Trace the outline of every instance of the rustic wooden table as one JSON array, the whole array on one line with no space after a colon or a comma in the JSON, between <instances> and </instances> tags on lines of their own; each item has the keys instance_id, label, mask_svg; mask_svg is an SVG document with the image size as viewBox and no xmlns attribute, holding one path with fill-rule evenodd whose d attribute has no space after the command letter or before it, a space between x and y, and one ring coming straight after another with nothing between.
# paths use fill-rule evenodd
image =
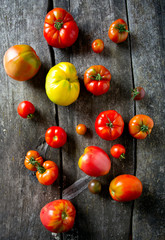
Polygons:
<instances>
[{"instance_id":1,"label":"rustic wooden table","mask_svg":"<svg viewBox=\"0 0 165 240\"><path fill-rule=\"evenodd\" d=\"M1 121L1 134L0 149L1 157L0 180L1 197L0 220L1 224L0 235L0 240L46 240L50 239L67 240L110 240L126 240L130 239L137 240L163 240L165 237L163 223L164 195L164 143L163 139L164 123L164 70L165 30L163 26L165 22L165 2L157 0L121 0L117 1L111 0L72 0L48 1L5 0L0 3L1 33L0 44L1 62L0 75ZM42 226L39 216L41 208L47 203L63 196L63 190L85 175L78 167L77 162L85 147L92 145L100 146L109 154L110 147L117 142L126 146L126 160L121 162L111 157L112 167L109 175L99 178L103 185L103 192L99 195L92 195L87 189L71 200L77 210L77 214L74 227L70 232L59 235L53 235ZM39 184L35 176L24 167L24 157L27 151L32 149L42 150L44 135L47 128L54 125L59 125L65 129L68 135L68 141L62 149L53 149L49 147L44 158L54 160L60 168L60 176L53 186L44 186ZM47 97L45 91L45 77L49 69L54 65L63 61L73 63L76 67L81 85L81 91L78 100L73 104L67 107L56 106ZM80 30L78 39L74 45L67 49L57 49L49 47L43 36L43 26L46 13L54 7L61 7L69 11L75 19ZM31 80L24 82L18 82L7 76L4 70L2 61L5 51L10 47L17 44L27 44L33 47L42 61L42 66L38 74ZM112 200L108 191L110 181L116 176L125 173L136 175L143 182L143 195L134 202L119 203ZM124 132L120 138L114 141L108 142L98 137L94 129L94 123L97 115L103 110L115 109L122 115L125 122ZM101 64L108 68L112 74L111 87L108 93L98 97L93 96L85 88L83 82L83 74L89 66ZM147 114L154 120L155 125L151 136L145 140L135 140L128 134L128 122L135 114ZM111 23L118 18L123 18L128 22L130 33L128 39L122 44L114 44L108 37L108 30ZM24 100L29 100L35 105L37 112L34 120L24 120L17 113L17 105ZM142 85L146 91L146 97L140 102L130 101L130 92L132 87ZM97 38L102 38L105 44L105 50L100 54L95 54L91 48L91 42ZM78 136L75 131L77 123L87 124L88 132L85 136Z\"/></svg>"}]
</instances>

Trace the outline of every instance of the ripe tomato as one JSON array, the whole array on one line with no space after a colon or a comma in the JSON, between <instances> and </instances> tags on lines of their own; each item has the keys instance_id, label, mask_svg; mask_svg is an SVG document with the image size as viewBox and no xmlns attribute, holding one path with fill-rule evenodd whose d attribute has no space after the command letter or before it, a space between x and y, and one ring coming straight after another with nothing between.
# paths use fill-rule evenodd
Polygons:
<instances>
[{"instance_id":1,"label":"ripe tomato","mask_svg":"<svg viewBox=\"0 0 165 240\"><path fill-rule=\"evenodd\" d=\"M38 166L37 169L36 176L39 182L44 185L49 185L53 184L53 182L57 179L58 175L58 167L55 163L55 162L48 160L44 162L42 166Z\"/></svg>"},{"instance_id":2,"label":"ripe tomato","mask_svg":"<svg viewBox=\"0 0 165 240\"><path fill-rule=\"evenodd\" d=\"M45 18L44 28L43 33L45 38L49 45L50 45L57 48L63 48L70 47L76 40L78 36L79 31L78 27L71 14L69 13L65 10L61 8L56 8L48 12L48 13Z\"/></svg>"},{"instance_id":3,"label":"ripe tomato","mask_svg":"<svg viewBox=\"0 0 165 240\"><path fill-rule=\"evenodd\" d=\"M101 191L101 184L98 180L94 179L90 181L88 185L88 188L91 193L96 194L100 193Z\"/></svg>"},{"instance_id":4,"label":"ripe tomato","mask_svg":"<svg viewBox=\"0 0 165 240\"><path fill-rule=\"evenodd\" d=\"M37 171L37 167L40 166L42 166L43 162L43 159L37 151L31 150L27 152L24 162L25 167L31 171Z\"/></svg>"},{"instance_id":5,"label":"ripe tomato","mask_svg":"<svg viewBox=\"0 0 165 240\"><path fill-rule=\"evenodd\" d=\"M75 207L73 205L69 200L61 199L59 199L51 202L45 205L41 210L40 214L40 218L42 223L46 229L52 232L58 233L65 232L69 231L73 226L74 224L76 213Z\"/></svg>"},{"instance_id":6,"label":"ripe tomato","mask_svg":"<svg viewBox=\"0 0 165 240\"><path fill-rule=\"evenodd\" d=\"M123 201L129 201L137 199L141 195L142 191L142 184L140 180L136 177L132 175L124 174L125 175L120 175L112 180L110 184L109 189L110 194L113 199L120 202Z\"/></svg>"},{"instance_id":7,"label":"ripe tomato","mask_svg":"<svg viewBox=\"0 0 165 240\"><path fill-rule=\"evenodd\" d=\"M131 95L132 99L135 100L139 100L143 99L145 95L145 91L143 87L137 87L133 89Z\"/></svg>"},{"instance_id":8,"label":"ripe tomato","mask_svg":"<svg viewBox=\"0 0 165 240\"><path fill-rule=\"evenodd\" d=\"M80 135L84 135L86 133L87 129L87 127L83 124L78 124L76 128L76 132Z\"/></svg>"},{"instance_id":9,"label":"ripe tomato","mask_svg":"<svg viewBox=\"0 0 165 240\"><path fill-rule=\"evenodd\" d=\"M45 135L45 139L48 145L52 147L53 148L59 148L63 146L66 142L67 138L67 135L64 129L60 127L56 126L51 126L53 127L48 128Z\"/></svg>"},{"instance_id":10,"label":"ripe tomato","mask_svg":"<svg viewBox=\"0 0 165 240\"><path fill-rule=\"evenodd\" d=\"M17 111L19 115L23 118L27 118L29 119L33 118L35 110L35 108L33 104L31 102L27 101L22 101L18 106Z\"/></svg>"},{"instance_id":11,"label":"ripe tomato","mask_svg":"<svg viewBox=\"0 0 165 240\"><path fill-rule=\"evenodd\" d=\"M126 23L123 19L119 19L115 21L110 25L108 33L108 35L111 40L116 43L120 43L126 40L128 36L128 27Z\"/></svg>"},{"instance_id":12,"label":"ripe tomato","mask_svg":"<svg viewBox=\"0 0 165 240\"><path fill-rule=\"evenodd\" d=\"M85 71L84 78L84 83L87 90L97 96L106 93L109 89L110 85L111 75L110 73L104 66L100 65L96 65L92 66Z\"/></svg>"},{"instance_id":13,"label":"ripe tomato","mask_svg":"<svg viewBox=\"0 0 165 240\"><path fill-rule=\"evenodd\" d=\"M154 123L153 121L149 116L145 115L137 115L133 117L129 122L129 132L134 138L139 139L145 139L151 132L154 125Z\"/></svg>"},{"instance_id":14,"label":"ripe tomato","mask_svg":"<svg viewBox=\"0 0 165 240\"><path fill-rule=\"evenodd\" d=\"M124 159L125 159L125 153L126 151L124 146L120 144L116 144L114 145L113 145L110 151L110 152L113 157L119 159L117 158Z\"/></svg>"},{"instance_id":15,"label":"ripe tomato","mask_svg":"<svg viewBox=\"0 0 165 240\"><path fill-rule=\"evenodd\" d=\"M32 78L39 71L41 64L40 60L33 48L28 45L15 45L8 49L5 54L3 60L4 67L7 74L12 78L19 81L25 81Z\"/></svg>"},{"instance_id":16,"label":"ripe tomato","mask_svg":"<svg viewBox=\"0 0 165 240\"><path fill-rule=\"evenodd\" d=\"M104 47L104 43L101 39L97 39L93 41L92 46L92 50L96 53L101 53L103 51Z\"/></svg>"},{"instance_id":17,"label":"ripe tomato","mask_svg":"<svg viewBox=\"0 0 165 240\"><path fill-rule=\"evenodd\" d=\"M95 124L95 129L97 134L103 139L108 141L110 140L114 140L121 136L122 133L124 128L124 122L121 115L116 111L114 110L107 110L109 111L104 111L100 113L96 119Z\"/></svg>"}]
</instances>

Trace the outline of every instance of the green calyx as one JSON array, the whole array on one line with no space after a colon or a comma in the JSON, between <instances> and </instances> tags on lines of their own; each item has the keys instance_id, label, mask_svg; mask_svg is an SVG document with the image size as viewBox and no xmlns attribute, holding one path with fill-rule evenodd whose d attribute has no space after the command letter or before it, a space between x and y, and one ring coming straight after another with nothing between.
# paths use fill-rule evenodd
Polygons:
<instances>
[{"instance_id":1,"label":"green calyx","mask_svg":"<svg viewBox=\"0 0 165 240\"><path fill-rule=\"evenodd\" d=\"M67 216L66 212L62 212L61 216L63 220L67 217Z\"/></svg>"},{"instance_id":2,"label":"green calyx","mask_svg":"<svg viewBox=\"0 0 165 240\"><path fill-rule=\"evenodd\" d=\"M148 132L149 128L148 130L148 126L144 125L141 126L141 131L144 132Z\"/></svg>"},{"instance_id":3,"label":"green calyx","mask_svg":"<svg viewBox=\"0 0 165 240\"><path fill-rule=\"evenodd\" d=\"M102 76L98 73L97 75L91 75L89 78L93 80L99 81L102 80Z\"/></svg>"},{"instance_id":4,"label":"green calyx","mask_svg":"<svg viewBox=\"0 0 165 240\"><path fill-rule=\"evenodd\" d=\"M119 24L114 27L119 30L119 33L128 32L130 32L126 29L126 25L122 24Z\"/></svg>"},{"instance_id":5,"label":"green calyx","mask_svg":"<svg viewBox=\"0 0 165 240\"><path fill-rule=\"evenodd\" d=\"M133 101L135 97L140 93L137 89L137 88L133 89L132 90L132 99Z\"/></svg>"},{"instance_id":6,"label":"green calyx","mask_svg":"<svg viewBox=\"0 0 165 240\"><path fill-rule=\"evenodd\" d=\"M37 171L41 172L39 173L43 173L47 170L42 166L41 166L39 162L35 161L35 160L32 156L29 160L29 162L37 168Z\"/></svg>"},{"instance_id":7,"label":"green calyx","mask_svg":"<svg viewBox=\"0 0 165 240\"><path fill-rule=\"evenodd\" d=\"M34 118L34 114L28 114L27 117L27 119L31 119Z\"/></svg>"},{"instance_id":8,"label":"green calyx","mask_svg":"<svg viewBox=\"0 0 165 240\"><path fill-rule=\"evenodd\" d=\"M54 25L54 27L58 30L60 30L61 29L63 25L63 21L59 19L58 21L57 19Z\"/></svg>"},{"instance_id":9,"label":"green calyx","mask_svg":"<svg viewBox=\"0 0 165 240\"><path fill-rule=\"evenodd\" d=\"M119 158L120 160L125 159L125 155L126 154L122 153Z\"/></svg>"},{"instance_id":10,"label":"green calyx","mask_svg":"<svg viewBox=\"0 0 165 240\"><path fill-rule=\"evenodd\" d=\"M111 129L113 126L113 124L109 118L107 116L107 118L109 122L105 124L107 125L106 126L110 127Z\"/></svg>"}]
</instances>

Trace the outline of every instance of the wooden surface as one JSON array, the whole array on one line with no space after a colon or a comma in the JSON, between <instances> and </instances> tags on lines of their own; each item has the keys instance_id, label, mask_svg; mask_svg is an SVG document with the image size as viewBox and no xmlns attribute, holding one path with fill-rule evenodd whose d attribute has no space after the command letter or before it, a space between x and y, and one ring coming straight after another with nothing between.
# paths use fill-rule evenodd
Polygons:
<instances>
[{"instance_id":1,"label":"wooden surface","mask_svg":"<svg viewBox=\"0 0 165 240\"><path fill-rule=\"evenodd\" d=\"M165 39L163 25L165 21L165 5L163 1L139 0L116 1L112 0L86 0L44 1L6 0L5 2L1 1L0 15L1 19L1 28L0 49L1 57L0 80L1 87L0 92L1 103L0 108L1 113L0 126L1 135L0 148L1 157L0 180L0 239L5 240L50 240L54 239L61 240L129 240L132 236L132 240L161 240L165 239L164 218L164 144L163 134L164 130L164 102L164 59ZM100 146L109 154L110 147L116 143L120 143L126 146L126 160L122 162L111 157L112 169L108 175L100 178L103 188L102 194L96 196L89 193L87 189L72 200L77 212L74 228L70 232L59 235L53 235L42 226L39 217L40 210L48 202L61 198L63 190L85 175L78 167L77 162L85 147L92 145ZM47 128L54 125L58 125L64 128L68 135L68 141L62 149L53 149L49 147L44 158L54 160L60 168L60 175L57 181L51 186L43 186L39 184L34 174L25 169L23 162L26 152L31 149L43 150L40 148L44 142L44 135ZM55 106L47 97L45 91L45 77L50 67L62 61L73 63L77 70L81 86L80 96L76 102L67 107ZM74 45L67 49L56 49L48 46L43 36L43 26L46 13L54 7L61 7L69 11L75 19L80 30L78 39ZM6 75L2 63L3 55L8 48L17 44L28 44L35 49L42 62L42 66L38 74L32 79L25 82L17 82ZM134 202L119 203L112 200L108 191L110 181L116 176L124 173L135 174L143 183L143 195ZM117 110L122 116L125 122L124 134L115 141L107 142L98 137L94 129L94 122L99 112L111 109ZM111 86L109 92L96 98L86 90L83 83L83 75L88 66L103 64L112 74ZM128 122L135 114L147 114L154 120L155 125L151 136L145 140L135 140L128 133ZM108 38L108 30L111 23L118 18L123 18L128 22L130 33L128 38L124 43L117 45ZM24 100L29 100L34 104L37 110L36 119L28 121L19 117L16 110L19 103ZM141 84L146 90L146 97L140 102L130 101L130 89ZM91 42L98 37L104 41L105 49L101 54L95 54L91 48ZM78 136L75 131L77 123L85 123L89 129L85 136Z\"/></svg>"}]
</instances>

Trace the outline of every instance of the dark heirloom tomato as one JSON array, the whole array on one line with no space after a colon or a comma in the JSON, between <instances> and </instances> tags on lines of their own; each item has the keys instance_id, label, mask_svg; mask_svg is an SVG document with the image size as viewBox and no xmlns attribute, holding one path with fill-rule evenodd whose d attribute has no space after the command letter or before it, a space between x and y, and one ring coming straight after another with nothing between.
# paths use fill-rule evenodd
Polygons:
<instances>
[{"instance_id":1,"label":"dark heirloom tomato","mask_svg":"<svg viewBox=\"0 0 165 240\"><path fill-rule=\"evenodd\" d=\"M31 102L27 101L25 101L21 102L18 106L17 111L19 115L23 118L27 118L29 119L33 118L35 110L35 108L33 104Z\"/></svg>"},{"instance_id":2,"label":"dark heirloom tomato","mask_svg":"<svg viewBox=\"0 0 165 240\"><path fill-rule=\"evenodd\" d=\"M88 188L91 193L96 194L100 193L101 191L101 184L98 180L94 179L90 181L88 185Z\"/></svg>"},{"instance_id":3,"label":"dark heirloom tomato","mask_svg":"<svg viewBox=\"0 0 165 240\"><path fill-rule=\"evenodd\" d=\"M113 145L110 151L110 152L113 157L119 159L117 158L124 159L125 159L125 153L126 151L124 146L120 144L116 144L114 145Z\"/></svg>"},{"instance_id":4,"label":"dark heirloom tomato","mask_svg":"<svg viewBox=\"0 0 165 240\"><path fill-rule=\"evenodd\" d=\"M78 27L71 14L69 13L65 10L61 8L56 8L48 12L48 13L45 18L44 29L43 34L44 32L44 36L49 45L50 45L57 48L63 48L70 47L76 40L78 36L79 31Z\"/></svg>"},{"instance_id":5,"label":"dark heirloom tomato","mask_svg":"<svg viewBox=\"0 0 165 240\"><path fill-rule=\"evenodd\" d=\"M144 98L145 94L145 89L144 91L143 87L137 87L133 89L131 95L132 99L135 100L140 100Z\"/></svg>"},{"instance_id":6,"label":"dark heirloom tomato","mask_svg":"<svg viewBox=\"0 0 165 240\"><path fill-rule=\"evenodd\" d=\"M126 40L128 36L128 27L126 23L123 19L119 19L115 21L110 25L110 26L108 34L110 39L114 42L116 43L120 43Z\"/></svg>"},{"instance_id":7,"label":"dark heirloom tomato","mask_svg":"<svg viewBox=\"0 0 165 240\"><path fill-rule=\"evenodd\" d=\"M39 164L41 167L43 163L43 159L37 151L31 150L27 152L24 163L25 167L31 171L36 171Z\"/></svg>"},{"instance_id":8,"label":"dark heirloom tomato","mask_svg":"<svg viewBox=\"0 0 165 240\"><path fill-rule=\"evenodd\" d=\"M45 139L48 145L52 147L53 148L59 148L63 146L66 142L67 138L67 135L64 129L60 127L56 126L51 126L53 127L48 128L45 135Z\"/></svg>"}]
</instances>

